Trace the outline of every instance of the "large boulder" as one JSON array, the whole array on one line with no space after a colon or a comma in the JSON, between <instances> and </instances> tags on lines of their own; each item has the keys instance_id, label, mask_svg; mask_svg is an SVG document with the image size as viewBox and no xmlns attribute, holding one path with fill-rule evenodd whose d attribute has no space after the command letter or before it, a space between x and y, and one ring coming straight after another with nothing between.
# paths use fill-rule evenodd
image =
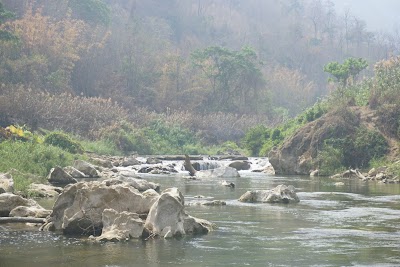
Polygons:
<instances>
[{"instance_id":1,"label":"large boulder","mask_svg":"<svg viewBox=\"0 0 400 267\"><path fill-rule=\"evenodd\" d=\"M77 183L77 180L75 179L63 169L61 167L57 166L50 170L50 172L47 178L48 182L52 184L59 185L65 185L70 184Z\"/></svg>"},{"instance_id":2,"label":"large boulder","mask_svg":"<svg viewBox=\"0 0 400 267\"><path fill-rule=\"evenodd\" d=\"M7 217L9 216L11 211L16 208L20 206L35 207L41 207L34 200L30 199L26 199L18 195L15 195L11 193L2 193L4 194L0 194L0 217Z\"/></svg>"},{"instance_id":3,"label":"large boulder","mask_svg":"<svg viewBox=\"0 0 400 267\"><path fill-rule=\"evenodd\" d=\"M309 175L311 169L314 169L318 166L313 166L319 150L323 147L325 140L332 138L343 138L355 132L360 122L359 116L356 115L352 110L346 109L343 109L331 112L324 115L320 118L312 122L305 125L299 129L278 148L273 149L268 156L270 162L274 168L277 174L296 174Z\"/></svg>"},{"instance_id":4,"label":"large boulder","mask_svg":"<svg viewBox=\"0 0 400 267\"><path fill-rule=\"evenodd\" d=\"M57 197L63 190L63 188L50 185L40 184L32 183L34 184L29 185L28 189L27 190L29 194L34 196L37 197L45 198L52 197Z\"/></svg>"},{"instance_id":5,"label":"large boulder","mask_svg":"<svg viewBox=\"0 0 400 267\"><path fill-rule=\"evenodd\" d=\"M100 176L95 166L85 161L81 160L75 160L73 166L75 168L81 172L85 174L85 176L89 177L90 178L95 178L100 177Z\"/></svg>"},{"instance_id":6,"label":"large boulder","mask_svg":"<svg viewBox=\"0 0 400 267\"><path fill-rule=\"evenodd\" d=\"M9 173L0 173L0 194L2 193L6 193L6 192L10 193L14 192L14 182L11 174Z\"/></svg>"},{"instance_id":7,"label":"large boulder","mask_svg":"<svg viewBox=\"0 0 400 267\"><path fill-rule=\"evenodd\" d=\"M113 209L105 209L102 214L102 224L103 222L102 234L94 239L97 241L121 241L128 240L134 238L134 239L141 238L143 234L144 227L144 223L137 213L127 212L128 211L119 212Z\"/></svg>"},{"instance_id":8,"label":"large boulder","mask_svg":"<svg viewBox=\"0 0 400 267\"><path fill-rule=\"evenodd\" d=\"M280 185L275 188L271 190L260 190L248 191L239 198L239 201L244 202L248 202L252 203L256 202L267 203L296 203L300 201L297 195L293 186Z\"/></svg>"},{"instance_id":9,"label":"large boulder","mask_svg":"<svg viewBox=\"0 0 400 267\"><path fill-rule=\"evenodd\" d=\"M210 222L192 217L186 214L184 210L184 198L180 191L176 188L169 188L171 189L164 190L158 199L151 208L145 223L145 228L153 235L162 236L166 238L181 236L187 234L196 234L207 233L212 230L212 225Z\"/></svg>"},{"instance_id":10,"label":"large boulder","mask_svg":"<svg viewBox=\"0 0 400 267\"><path fill-rule=\"evenodd\" d=\"M125 211L140 214L147 214L151 207L158 197L157 193L150 189L151 193L147 194L145 191L142 195L139 191L128 184L111 184L106 181L102 182L92 181L94 182L80 182L66 187L55 203L51 214L48 219L48 224L43 228L48 230L62 231L64 234L85 235L95 234L100 232L103 225L102 218L102 214L105 209L113 209L119 212Z\"/></svg>"},{"instance_id":11,"label":"large boulder","mask_svg":"<svg viewBox=\"0 0 400 267\"><path fill-rule=\"evenodd\" d=\"M240 175L238 171L234 168L230 167L219 167L219 168L201 171L197 171L194 175L198 178L225 178L240 177Z\"/></svg>"}]
</instances>

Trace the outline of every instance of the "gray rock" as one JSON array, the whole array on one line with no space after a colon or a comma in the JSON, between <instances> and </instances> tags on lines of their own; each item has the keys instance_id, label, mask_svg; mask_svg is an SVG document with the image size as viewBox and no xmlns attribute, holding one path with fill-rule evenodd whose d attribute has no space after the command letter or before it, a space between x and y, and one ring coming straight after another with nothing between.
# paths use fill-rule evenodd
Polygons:
<instances>
[{"instance_id":1,"label":"gray rock","mask_svg":"<svg viewBox=\"0 0 400 267\"><path fill-rule=\"evenodd\" d=\"M11 174L9 173L0 173L0 194L2 193L6 193L6 192L10 193L14 192L14 182Z\"/></svg>"},{"instance_id":2,"label":"gray rock","mask_svg":"<svg viewBox=\"0 0 400 267\"><path fill-rule=\"evenodd\" d=\"M235 161L231 163L227 166L234 168L239 171L244 170L249 170L251 166L249 162L247 161Z\"/></svg>"},{"instance_id":3,"label":"gray rock","mask_svg":"<svg viewBox=\"0 0 400 267\"><path fill-rule=\"evenodd\" d=\"M160 191L160 185L155 183L146 181L147 180L131 178L120 177L117 179L110 179L103 181L105 182L107 186L121 184L126 184L133 187L134 188L141 192L143 192L150 189L154 190L158 192Z\"/></svg>"},{"instance_id":4,"label":"gray rock","mask_svg":"<svg viewBox=\"0 0 400 267\"><path fill-rule=\"evenodd\" d=\"M147 158L146 163L149 164L159 164L163 162L159 159L157 158L153 158L154 157L150 158Z\"/></svg>"},{"instance_id":5,"label":"gray rock","mask_svg":"<svg viewBox=\"0 0 400 267\"><path fill-rule=\"evenodd\" d=\"M66 166L68 167L64 167L63 170L69 174L74 178L86 178L87 176L82 172L71 166Z\"/></svg>"},{"instance_id":6,"label":"gray rock","mask_svg":"<svg viewBox=\"0 0 400 267\"><path fill-rule=\"evenodd\" d=\"M102 222L103 224L102 233L99 237L93 238L97 241L123 241L128 240L133 238L137 239L142 237L144 228L144 222L139 217L138 213L126 212L128 211L119 212L113 209L105 209L102 214Z\"/></svg>"},{"instance_id":7,"label":"gray rock","mask_svg":"<svg viewBox=\"0 0 400 267\"><path fill-rule=\"evenodd\" d=\"M180 191L176 188L169 188L171 189L164 190L158 199L151 208L145 223L145 228L154 235L159 235L167 238L189 234L193 234L208 233L212 228L212 224L207 221L194 218L186 214L184 210L184 198Z\"/></svg>"},{"instance_id":8,"label":"gray rock","mask_svg":"<svg viewBox=\"0 0 400 267\"><path fill-rule=\"evenodd\" d=\"M96 158L92 158L89 160L95 164L95 165L110 169L113 168L113 165L111 161L106 159Z\"/></svg>"},{"instance_id":9,"label":"gray rock","mask_svg":"<svg viewBox=\"0 0 400 267\"><path fill-rule=\"evenodd\" d=\"M12 194L13 193L2 193L4 194L0 194L0 217L5 217L9 216L10 212L14 209L20 206L35 207L40 207L37 203L37 202L31 199L26 199L20 196Z\"/></svg>"},{"instance_id":10,"label":"gray rock","mask_svg":"<svg viewBox=\"0 0 400 267\"><path fill-rule=\"evenodd\" d=\"M125 167L137 165L143 164L135 158L131 157L130 158L126 158L122 161L121 166Z\"/></svg>"},{"instance_id":11,"label":"gray rock","mask_svg":"<svg viewBox=\"0 0 400 267\"><path fill-rule=\"evenodd\" d=\"M107 185L107 182L102 182L95 181L91 182L80 182L66 187L55 202L52 213L48 219L48 225L43 228L62 231L64 234L85 235L100 233L103 224L102 219L102 214L105 209L113 209L122 212L124 211L141 214L145 214L149 212L151 206L158 198L158 194L154 195L154 191L148 194L142 194L136 189L126 184Z\"/></svg>"},{"instance_id":12,"label":"gray rock","mask_svg":"<svg viewBox=\"0 0 400 267\"><path fill-rule=\"evenodd\" d=\"M280 185L275 188L271 190L260 190L248 191L239 198L239 201L244 202L248 202L252 203L256 202L269 203L296 203L300 201L297 195L293 186Z\"/></svg>"},{"instance_id":13,"label":"gray rock","mask_svg":"<svg viewBox=\"0 0 400 267\"><path fill-rule=\"evenodd\" d=\"M11 210L9 216L12 217L28 217L41 218L45 218L51 214L51 210L47 210L39 206L28 207L26 206L19 206Z\"/></svg>"},{"instance_id":14,"label":"gray rock","mask_svg":"<svg viewBox=\"0 0 400 267\"><path fill-rule=\"evenodd\" d=\"M77 183L77 180L73 178L73 177L60 167L59 166L55 166L57 167L51 169L47 179L49 183L59 185L63 185Z\"/></svg>"},{"instance_id":15,"label":"gray rock","mask_svg":"<svg viewBox=\"0 0 400 267\"><path fill-rule=\"evenodd\" d=\"M232 182L228 182L224 180L222 182L221 180L221 185L227 187L234 188L235 186L236 185Z\"/></svg>"},{"instance_id":16,"label":"gray rock","mask_svg":"<svg viewBox=\"0 0 400 267\"><path fill-rule=\"evenodd\" d=\"M63 190L63 188L49 185L42 184L38 184L32 183L34 184L29 185L28 189L28 193L36 197L40 197L44 198L51 197L57 197Z\"/></svg>"},{"instance_id":17,"label":"gray rock","mask_svg":"<svg viewBox=\"0 0 400 267\"><path fill-rule=\"evenodd\" d=\"M226 202L225 201L217 200L208 200L204 201L201 201L193 202L190 204L188 205L194 205L211 206L225 206L226 204Z\"/></svg>"},{"instance_id":18,"label":"gray rock","mask_svg":"<svg viewBox=\"0 0 400 267\"><path fill-rule=\"evenodd\" d=\"M75 160L73 166L75 168L81 172L85 174L85 176L92 178L95 178L100 177L100 176L95 166L89 163L82 160Z\"/></svg>"}]
</instances>

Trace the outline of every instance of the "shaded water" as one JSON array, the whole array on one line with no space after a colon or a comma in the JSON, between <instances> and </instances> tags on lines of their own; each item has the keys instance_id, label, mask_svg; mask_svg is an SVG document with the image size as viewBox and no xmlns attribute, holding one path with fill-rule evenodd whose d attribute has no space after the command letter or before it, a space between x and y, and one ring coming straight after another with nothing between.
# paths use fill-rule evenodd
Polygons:
<instances>
[{"instance_id":1,"label":"shaded water","mask_svg":"<svg viewBox=\"0 0 400 267\"><path fill-rule=\"evenodd\" d=\"M178 187L186 197L186 203L196 201L195 196L200 195L226 201L228 206L217 207L191 206L186 207L187 212L194 216L212 221L218 225L218 229L206 236L188 237L177 240L165 240L133 241L122 243L111 243L93 244L82 239L65 237L51 233L12 228L7 225L0 229L0 266L190 266L374 266L400 266L400 185L382 185L374 183L364 183L357 180L344 180L345 185L340 187L334 185L335 181L325 178L314 178L294 176L288 177L275 177L252 173L241 173L242 177L229 180L236 184L236 189L221 187L216 180L204 180L200 181L184 180L179 176L147 176L148 180L160 183L163 189L173 186ZM251 189L268 189L280 184L291 184L296 187L301 200L300 204L282 205L260 204L246 204L236 201L244 192Z\"/></svg>"}]
</instances>

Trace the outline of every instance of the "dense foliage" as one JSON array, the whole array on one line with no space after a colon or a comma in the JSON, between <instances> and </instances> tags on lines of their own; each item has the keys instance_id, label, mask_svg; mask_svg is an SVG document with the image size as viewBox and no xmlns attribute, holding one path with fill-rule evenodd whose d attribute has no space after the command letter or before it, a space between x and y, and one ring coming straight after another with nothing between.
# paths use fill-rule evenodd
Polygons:
<instances>
[{"instance_id":1,"label":"dense foliage","mask_svg":"<svg viewBox=\"0 0 400 267\"><path fill-rule=\"evenodd\" d=\"M386 153L388 137L398 140L400 131L400 100L398 92L400 84L400 61L398 57L382 61L375 66L375 77L358 82L356 78L360 73L371 74L367 66L399 52L399 44L388 34L369 32L364 22L348 12L336 14L333 2L318 0L295 1L251 0L247 1L179 0L163 1L126 0L118 1L92 0L20 0L1 0L0 8L0 126L21 125L34 132L42 128L63 133L50 133L43 145L39 142L15 143L8 139L0 144L6 147L40 151L44 156L37 163L55 164L62 165L70 160L71 154L85 150L103 154L194 154L240 150L242 145L251 155L264 156L305 124L316 120L334 108L349 106L368 106L378 112L380 132L361 129L349 140L329 140L321 149L317 158L331 154L331 161L317 161L328 167L365 167L369 161ZM323 66L339 85L338 90L329 83ZM32 167L21 170L44 176L44 171ZM63 158L64 154L68 161L54 162L47 155ZM79 142L71 141L72 134Z\"/></svg>"}]
</instances>

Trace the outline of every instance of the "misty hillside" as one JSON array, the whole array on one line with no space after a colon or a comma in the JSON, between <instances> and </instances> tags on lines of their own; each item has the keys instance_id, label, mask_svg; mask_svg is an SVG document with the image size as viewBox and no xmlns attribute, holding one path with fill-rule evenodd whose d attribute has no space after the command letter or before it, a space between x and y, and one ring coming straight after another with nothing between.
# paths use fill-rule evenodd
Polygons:
<instances>
[{"instance_id":1,"label":"misty hillside","mask_svg":"<svg viewBox=\"0 0 400 267\"><path fill-rule=\"evenodd\" d=\"M105 0L47 0L27 1L2 0L0 11L0 79L1 125L19 124L34 128L58 129L92 138L102 137L106 131L141 129L160 118L163 122L190 130L204 141L215 143L242 138L248 129L259 124L268 125L298 114L334 89L323 69L326 64L333 61L343 62L348 57L365 58L370 66L361 75L370 76L375 63L399 52L395 36L368 31L366 23L348 11L338 14L333 1L317 0L302 1L288 0L251 0L245 1L225 0L221 1L205 0L200 1L156 0L150 1L128 0L113 1ZM128 128L122 122L128 122Z\"/></svg>"}]
</instances>

